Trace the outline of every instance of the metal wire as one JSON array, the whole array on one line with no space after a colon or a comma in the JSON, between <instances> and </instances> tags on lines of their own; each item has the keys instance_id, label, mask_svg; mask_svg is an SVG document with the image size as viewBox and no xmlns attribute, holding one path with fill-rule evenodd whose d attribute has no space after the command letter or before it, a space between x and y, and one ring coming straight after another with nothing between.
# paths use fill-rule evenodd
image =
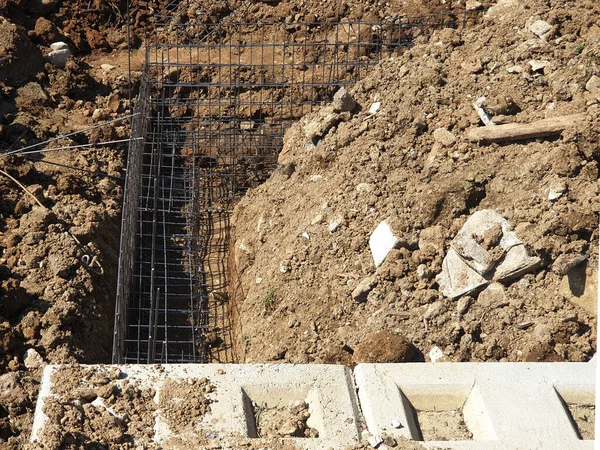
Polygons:
<instances>
[{"instance_id":1,"label":"metal wire","mask_svg":"<svg viewBox=\"0 0 600 450\"><path fill-rule=\"evenodd\" d=\"M189 13L192 2L173 1L164 9L156 12L154 34L148 41L142 88L137 102L129 153L124 205L113 359L115 363L231 362L235 358L228 336L226 255L229 245L230 217L236 201L249 189L265 181L274 169L287 127L316 106L328 101L340 87L352 85L384 57L402 52L419 36L425 36L442 27L461 27L477 19L475 14L406 17L370 22L353 21L330 23L245 23L232 21L215 24L196 23ZM220 334L223 341L217 350L209 345L208 332Z\"/></svg>"}]
</instances>

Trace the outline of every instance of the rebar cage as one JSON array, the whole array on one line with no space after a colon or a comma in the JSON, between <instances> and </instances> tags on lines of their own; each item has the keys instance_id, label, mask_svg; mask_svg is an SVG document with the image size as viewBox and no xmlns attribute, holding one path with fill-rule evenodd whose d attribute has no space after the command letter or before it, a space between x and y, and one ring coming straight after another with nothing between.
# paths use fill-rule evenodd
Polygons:
<instances>
[{"instance_id":1,"label":"rebar cage","mask_svg":"<svg viewBox=\"0 0 600 450\"><path fill-rule=\"evenodd\" d=\"M229 241L229 220L235 203L247 190L265 181L275 167L286 128L316 106L329 101L340 87L352 85L364 76L369 67L411 45L415 38L443 27L462 27L477 19L476 13L406 17L370 22L302 23L245 23L233 20L216 24L196 23L192 2L173 2L168 8L156 12L154 34L148 41L145 67L133 122L124 198L113 358L114 363L235 362L229 334L226 258Z\"/></svg>"}]
</instances>

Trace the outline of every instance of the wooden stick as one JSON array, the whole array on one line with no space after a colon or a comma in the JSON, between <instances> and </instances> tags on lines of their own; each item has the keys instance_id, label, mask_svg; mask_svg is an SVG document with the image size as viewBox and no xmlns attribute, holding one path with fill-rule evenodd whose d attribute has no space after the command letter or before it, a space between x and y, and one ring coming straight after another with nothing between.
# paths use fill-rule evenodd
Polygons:
<instances>
[{"instance_id":1,"label":"wooden stick","mask_svg":"<svg viewBox=\"0 0 600 450\"><path fill-rule=\"evenodd\" d=\"M45 207L35 195L31 192L21 183L16 179L6 172L2 170L0 170L0 174L1 174L5 176L11 180L16 184L35 201L42 208L47 210L48 208Z\"/></svg>"},{"instance_id":2,"label":"wooden stick","mask_svg":"<svg viewBox=\"0 0 600 450\"><path fill-rule=\"evenodd\" d=\"M577 114L557 117L545 119L526 124L522 123L513 123L501 125L472 128L468 132L467 136L470 141L475 142L488 143L527 139L556 135L562 133L566 128L582 121L586 118L586 113Z\"/></svg>"}]
</instances>

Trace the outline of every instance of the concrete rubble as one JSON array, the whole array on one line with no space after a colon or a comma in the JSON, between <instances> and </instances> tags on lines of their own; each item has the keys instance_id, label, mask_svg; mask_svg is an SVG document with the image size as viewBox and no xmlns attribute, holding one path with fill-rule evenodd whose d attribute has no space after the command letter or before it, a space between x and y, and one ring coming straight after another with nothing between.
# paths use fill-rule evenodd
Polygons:
<instances>
[{"instance_id":1,"label":"concrete rubble","mask_svg":"<svg viewBox=\"0 0 600 450\"><path fill-rule=\"evenodd\" d=\"M442 272L436 277L442 293L448 298L456 298L480 289L492 281L506 281L520 276L538 267L541 262L539 258L530 256L524 244L519 238L506 219L493 210L481 210L474 213L465 223L452 242L449 250L444 259L442 266Z\"/></svg>"},{"instance_id":2,"label":"concrete rubble","mask_svg":"<svg viewBox=\"0 0 600 450\"><path fill-rule=\"evenodd\" d=\"M381 221L379 224L370 236L369 243L373 258L375 267L379 267L383 262L391 250L397 247L402 242L394 233L387 221Z\"/></svg>"}]
</instances>

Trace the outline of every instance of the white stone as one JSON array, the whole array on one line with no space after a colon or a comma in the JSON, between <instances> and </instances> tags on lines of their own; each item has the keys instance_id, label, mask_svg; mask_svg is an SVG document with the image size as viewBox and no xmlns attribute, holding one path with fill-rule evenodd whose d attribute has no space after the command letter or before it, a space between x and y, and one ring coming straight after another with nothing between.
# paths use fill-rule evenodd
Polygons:
<instances>
[{"instance_id":1,"label":"white stone","mask_svg":"<svg viewBox=\"0 0 600 450\"><path fill-rule=\"evenodd\" d=\"M373 258L375 267L379 267L383 262L391 250L397 247L401 242L399 238L395 236L390 226L386 221L379 222L379 224L370 236L369 243Z\"/></svg>"},{"instance_id":2,"label":"white stone","mask_svg":"<svg viewBox=\"0 0 600 450\"><path fill-rule=\"evenodd\" d=\"M64 68L67 62L71 56L71 51L67 48L67 49L54 50L47 54L45 58L49 62L53 65L60 68Z\"/></svg>"},{"instance_id":3,"label":"white stone","mask_svg":"<svg viewBox=\"0 0 600 450\"><path fill-rule=\"evenodd\" d=\"M307 232L303 232L302 235L302 237L306 239L310 239L309 233Z\"/></svg>"},{"instance_id":4,"label":"white stone","mask_svg":"<svg viewBox=\"0 0 600 450\"><path fill-rule=\"evenodd\" d=\"M29 369L36 369L42 367L44 360L35 349L28 349L25 353L23 359L25 367Z\"/></svg>"},{"instance_id":5,"label":"white stone","mask_svg":"<svg viewBox=\"0 0 600 450\"><path fill-rule=\"evenodd\" d=\"M64 43L66 42L59 41L59 42L52 43L50 46L51 49L56 51L59 50L69 50L68 44Z\"/></svg>"},{"instance_id":6,"label":"white stone","mask_svg":"<svg viewBox=\"0 0 600 450\"><path fill-rule=\"evenodd\" d=\"M541 38L543 38L552 28L552 24L551 26L548 22L541 20L535 20L530 26L529 24L529 29L532 33Z\"/></svg>"},{"instance_id":7,"label":"white stone","mask_svg":"<svg viewBox=\"0 0 600 450\"><path fill-rule=\"evenodd\" d=\"M551 63L550 62L546 60L531 60L527 63L530 65L531 69L533 72L537 72L542 70L547 66Z\"/></svg>"},{"instance_id":8,"label":"white stone","mask_svg":"<svg viewBox=\"0 0 600 450\"><path fill-rule=\"evenodd\" d=\"M549 189L548 200L552 202L556 200L562 196L567 190L567 186L565 182L561 180L562 181L555 182L550 185Z\"/></svg>"},{"instance_id":9,"label":"white stone","mask_svg":"<svg viewBox=\"0 0 600 450\"><path fill-rule=\"evenodd\" d=\"M435 141L439 143L445 147L450 147L455 144L456 140L457 140L455 136L449 131L445 128L439 128L433 131L433 136Z\"/></svg>"},{"instance_id":10,"label":"white stone","mask_svg":"<svg viewBox=\"0 0 600 450\"><path fill-rule=\"evenodd\" d=\"M380 108L381 104L381 102L374 102L371 106L368 111L369 114L372 115L376 114Z\"/></svg>"},{"instance_id":11,"label":"white stone","mask_svg":"<svg viewBox=\"0 0 600 450\"><path fill-rule=\"evenodd\" d=\"M521 276L539 267L541 263L540 258L530 256L527 251L525 245L521 244L522 245L517 245L509 249L501 263L495 268L493 279L499 281L507 281Z\"/></svg>"},{"instance_id":12,"label":"white stone","mask_svg":"<svg viewBox=\"0 0 600 450\"><path fill-rule=\"evenodd\" d=\"M337 231L341 225L342 223L342 218L340 217L335 217L329 224L328 229L330 233L333 233Z\"/></svg>"},{"instance_id":13,"label":"white stone","mask_svg":"<svg viewBox=\"0 0 600 450\"><path fill-rule=\"evenodd\" d=\"M378 435L373 435L368 438L368 442L371 447L376 448L383 442L383 439Z\"/></svg>"},{"instance_id":14,"label":"white stone","mask_svg":"<svg viewBox=\"0 0 600 450\"><path fill-rule=\"evenodd\" d=\"M594 75L587 81L586 86L585 85L587 91L593 94L600 94L600 77Z\"/></svg>"},{"instance_id":15,"label":"white stone","mask_svg":"<svg viewBox=\"0 0 600 450\"><path fill-rule=\"evenodd\" d=\"M445 355L441 349L437 346L432 347L432 348L428 354L429 358L430 359L432 363L436 363L439 359L443 358Z\"/></svg>"},{"instance_id":16,"label":"white stone","mask_svg":"<svg viewBox=\"0 0 600 450\"><path fill-rule=\"evenodd\" d=\"M112 64L108 64L104 63L106 64L101 64L101 68L105 71L107 72L111 71L115 69L115 66L111 65Z\"/></svg>"},{"instance_id":17,"label":"white stone","mask_svg":"<svg viewBox=\"0 0 600 450\"><path fill-rule=\"evenodd\" d=\"M515 74L521 73L523 71L523 67L520 65L515 65L506 69L508 73Z\"/></svg>"},{"instance_id":18,"label":"white stone","mask_svg":"<svg viewBox=\"0 0 600 450\"><path fill-rule=\"evenodd\" d=\"M450 248L442 264L442 272L436 276L436 280L443 295L449 298L456 298L474 291L487 284L489 282L465 262L453 248Z\"/></svg>"}]
</instances>

